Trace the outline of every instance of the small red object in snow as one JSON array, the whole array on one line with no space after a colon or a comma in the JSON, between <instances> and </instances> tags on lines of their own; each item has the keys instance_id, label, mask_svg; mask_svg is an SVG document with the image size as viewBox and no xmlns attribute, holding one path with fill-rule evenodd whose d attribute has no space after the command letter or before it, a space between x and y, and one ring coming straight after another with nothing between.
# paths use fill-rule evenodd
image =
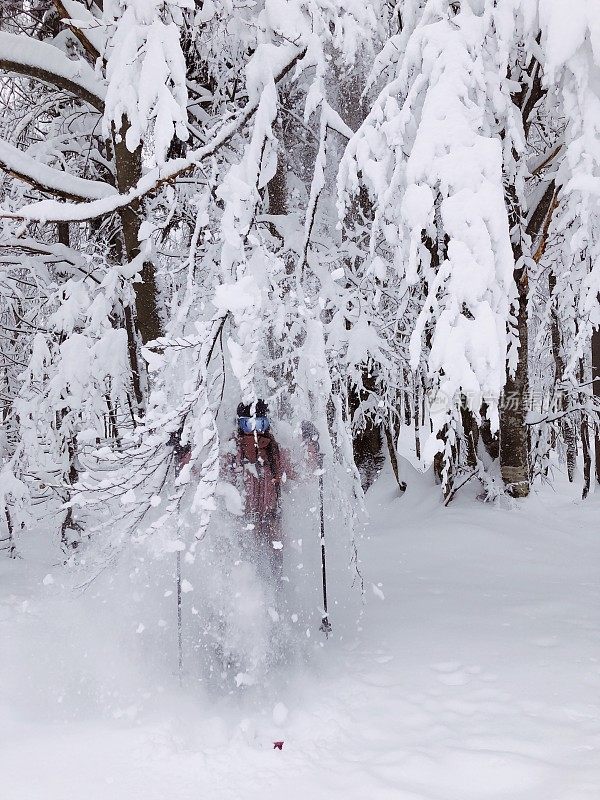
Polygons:
<instances>
[{"instance_id":1,"label":"small red object in snow","mask_svg":"<svg viewBox=\"0 0 600 800\"><path fill-rule=\"evenodd\" d=\"M273 749L275 749L282 750L284 742L285 741L275 741L273 744Z\"/></svg>"}]
</instances>

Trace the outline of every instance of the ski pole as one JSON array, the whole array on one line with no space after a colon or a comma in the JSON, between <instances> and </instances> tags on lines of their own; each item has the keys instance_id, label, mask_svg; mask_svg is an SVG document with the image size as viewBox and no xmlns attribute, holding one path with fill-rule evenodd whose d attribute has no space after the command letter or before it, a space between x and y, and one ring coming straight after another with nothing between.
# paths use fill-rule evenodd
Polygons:
<instances>
[{"instance_id":1,"label":"ski pole","mask_svg":"<svg viewBox=\"0 0 600 800\"><path fill-rule=\"evenodd\" d=\"M178 663L179 683L182 684L183 678L183 652L182 629L182 587L181 564L181 551L177 549L176 574L177 604L177 621L178 643Z\"/></svg>"},{"instance_id":2,"label":"ski pole","mask_svg":"<svg viewBox=\"0 0 600 800\"><path fill-rule=\"evenodd\" d=\"M323 605L323 613L320 630L325 633L326 637L332 632L332 628L328 614L326 566L325 531L324 508L324 484L323 471L324 455L320 453L319 464L320 462L319 483L320 521L320 531L321 549L322 571Z\"/></svg>"},{"instance_id":3,"label":"ski pole","mask_svg":"<svg viewBox=\"0 0 600 800\"><path fill-rule=\"evenodd\" d=\"M178 659L178 670L179 684L182 685L183 681L183 631L182 608L182 575L181 552L178 548L176 555L176 589L177 611L177 637ZM179 476L182 465L182 452L180 444L180 434L171 434L169 442L174 448L175 462L175 478Z\"/></svg>"}]
</instances>

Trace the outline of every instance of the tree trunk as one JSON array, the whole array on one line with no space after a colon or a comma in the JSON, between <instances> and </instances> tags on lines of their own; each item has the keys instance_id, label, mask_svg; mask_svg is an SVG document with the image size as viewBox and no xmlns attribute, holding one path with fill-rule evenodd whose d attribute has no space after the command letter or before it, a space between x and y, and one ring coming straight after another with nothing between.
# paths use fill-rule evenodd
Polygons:
<instances>
[{"instance_id":1,"label":"tree trunk","mask_svg":"<svg viewBox=\"0 0 600 800\"><path fill-rule=\"evenodd\" d=\"M442 451L435 454L433 464L435 483L443 485L443 492L444 500L448 500L453 491L454 485L457 462L457 449L454 445L450 447L450 457L448 462L446 453L448 445L449 426L446 424L437 434L436 438L443 442L443 447ZM444 470L447 474L445 484L444 482Z\"/></svg>"},{"instance_id":2,"label":"tree trunk","mask_svg":"<svg viewBox=\"0 0 600 800\"><path fill-rule=\"evenodd\" d=\"M9 507L5 502L4 510L7 528L7 537L0 539L0 549L8 551L9 558L13 559L17 557L17 553L14 536L14 527Z\"/></svg>"},{"instance_id":3,"label":"tree trunk","mask_svg":"<svg viewBox=\"0 0 600 800\"><path fill-rule=\"evenodd\" d=\"M580 433L581 437L583 460L584 484L582 494L582 499L586 499L589 493L591 482L591 453L588 420L587 414L583 412L582 417Z\"/></svg>"},{"instance_id":4,"label":"tree trunk","mask_svg":"<svg viewBox=\"0 0 600 800\"><path fill-rule=\"evenodd\" d=\"M512 376L508 369L503 401L500 411L500 458L501 474L509 494L515 497L526 497L530 490L529 434L525 421L527 410L526 405L528 390L528 299L529 289L527 267L523 265L514 269L514 278L518 293L517 331L519 342L516 371ZM540 202L535 209L527 225L526 232L531 238L538 237L538 244L532 256L537 265L544 256L553 214L558 205L558 197L554 181L551 181ZM515 265L521 264L523 253L520 234L523 223L523 216L514 187L510 187L508 193L509 217L514 238L513 249ZM541 98L543 92L536 67L534 85ZM528 119L530 99L525 102L523 114L524 124Z\"/></svg>"},{"instance_id":5,"label":"tree trunk","mask_svg":"<svg viewBox=\"0 0 600 800\"><path fill-rule=\"evenodd\" d=\"M563 380L564 370L564 361L558 313L555 302L556 290L556 275L551 272L548 279L551 307L551 337L553 358L555 363L555 392ZM566 415L561 424L563 439L565 443L566 451L567 471L569 482L573 482L576 468L577 448L577 438L573 421ZM556 406L558 412L565 412L567 405L567 401L563 394L559 394Z\"/></svg>"},{"instance_id":6,"label":"tree trunk","mask_svg":"<svg viewBox=\"0 0 600 800\"><path fill-rule=\"evenodd\" d=\"M479 439L479 428L476 420L472 412L462 404L461 407L461 417L463 429L463 433L466 446L466 464L472 469L476 469L478 462L477 450Z\"/></svg>"},{"instance_id":7,"label":"tree trunk","mask_svg":"<svg viewBox=\"0 0 600 800\"><path fill-rule=\"evenodd\" d=\"M64 553L68 553L77 549L81 543L81 534L83 530L82 526L77 522L74 516L73 509L70 505L66 510L64 519L61 525L61 543ZM64 500L67 502L71 500L71 489L78 480L79 477L75 462L77 447L76 439L74 437L69 439L67 446L69 462L69 468L66 478L67 488Z\"/></svg>"},{"instance_id":8,"label":"tree trunk","mask_svg":"<svg viewBox=\"0 0 600 800\"><path fill-rule=\"evenodd\" d=\"M511 375L507 368L507 377L504 395L500 410L500 459L501 475L509 494L515 497L526 497L530 490L529 451L528 432L525 424L526 406L528 387L528 316L527 312L528 290L528 282L526 267L516 269L514 275L518 290L518 307L517 326L519 342L518 360L515 374Z\"/></svg>"},{"instance_id":9,"label":"tree trunk","mask_svg":"<svg viewBox=\"0 0 600 800\"><path fill-rule=\"evenodd\" d=\"M65 553L77 549L80 543L80 534L83 528L75 520L72 507L68 506L61 527L61 544ZM66 486L64 502L70 501L72 493L71 489L77 482L79 477L76 466L77 444L75 436L69 436L66 443L68 459L68 468L64 477ZM69 222L59 222L57 226L57 234L59 243L65 246L71 247ZM57 429L61 429L64 415L62 414L57 417Z\"/></svg>"},{"instance_id":10,"label":"tree trunk","mask_svg":"<svg viewBox=\"0 0 600 800\"><path fill-rule=\"evenodd\" d=\"M581 416L580 433L582 450L584 483L582 491L582 499L587 499L591 485L591 477L592 459L589 426L589 419L587 411L582 411ZM582 385L586 378L586 368L584 359L580 359L579 364L579 381ZM589 401L589 398L583 390L579 395L579 402L581 406L585 408Z\"/></svg>"},{"instance_id":11,"label":"tree trunk","mask_svg":"<svg viewBox=\"0 0 600 800\"><path fill-rule=\"evenodd\" d=\"M363 429L355 433L353 437L353 448L354 460L360 474L363 491L367 491L374 482L380 472L384 459L383 449L384 431L383 425L367 420ZM349 408L352 421L361 403L375 388L375 376L369 373L366 367L362 370L362 387L349 387Z\"/></svg>"},{"instance_id":12,"label":"tree trunk","mask_svg":"<svg viewBox=\"0 0 600 800\"><path fill-rule=\"evenodd\" d=\"M131 371L133 392L137 414L131 414L135 425L136 415L143 416L147 391L147 377L146 368L139 346L162 336L162 325L159 312L159 300L154 264L145 261L141 271L141 281L133 284L135 307L124 305L124 320L128 346L128 355ZM125 143L127 123L124 119L119 136L113 135L112 146L116 171L117 185L119 193L126 193L137 184L142 175L142 146L132 153L128 150ZM139 235L141 224L140 212L141 208L140 203L137 199L119 211L119 217L122 235L114 240L112 247L116 262L124 265L134 260L139 254Z\"/></svg>"},{"instance_id":13,"label":"tree trunk","mask_svg":"<svg viewBox=\"0 0 600 800\"><path fill-rule=\"evenodd\" d=\"M593 331L591 342L592 360L593 395L597 402L600 403L600 328ZM596 482L600 484L600 429L597 423L595 429L595 472Z\"/></svg>"},{"instance_id":14,"label":"tree trunk","mask_svg":"<svg viewBox=\"0 0 600 800\"><path fill-rule=\"evenodd\" d=\"M490 420L487 415L488 407L487 403L482 404L481 413L482 419L479 431L481 440L488 454L493 460L497 460L499 457L499 436L498 432L492 433Z\"/></svg>"},{"instance_id":15,"label":"tree trunk","mask_svg":"<svg viewBox=\"0 0 600 800\"><path fill-rule=\"evenodd\" d=\"M569 482L573 483L575 476L577 460L577 439L574 426L571 420L565 417L563 424L563 436L566 448L567 474Z\"/></svg>"},{"instance_id":16,"label":"tree trunk","mask_svg":"<svg viewBox=\"0 0 600 800\"><path fill-rule=\"evenodd\" d=\"M518 293L517 331L519 343L515 374L511 375L507 364L507 377L500 412L500 459L501 475L509 494L516 497L526 497L530 490L529 435L525 422L528 385L528 275L526 266L519 266L523 255L522 234L525 223L525 216L520 205L516 187L509 184L507 192L507 203L515 263L514 278ZM536 106L546 92L542 82L542 68L534 56L525 71L519 93L513 94L513 101L521 113L526 139L530 132ZM555 189L553 181L542 201L534 211L525 229L532 238L543 231L542 240L534 257L537 263L542 258L555 200ZM512 153L516 162L520 156L516 153Z\"/></svg>"},{"instance_id":17,"label":"tree trunk","mask_svg":"<svg viewBox=\"0 0 600 800\"><path fill-rule=\"evenodd\" d=\"M159 311L158 291L154 265L149 262L145 262L141 271L141 281L134 284L136 302L135 315L135 326L140 335L143 344L162 336L162 324ZM125 121L120 130L120 137L115 137L114 150L117 179L117 187L120 193L126 193L136 185L142 176L142 146L132 153L128 150L125 143L127 125ZM123 236L124 254L128 262L132 261L140 254L139 237L141 222L140 214L141 208L140 200L134 200L119 212Z\"/></svg>"},{"instance_id":18,"label":"tree trunk","mask_svg":"<svg viewBox=\"0 0 600 800\"><path fill-rule=\"evenodd\" d=\"M413 383L414 387L414 406L413 415L414 429L415 451L416 458L420 461L421 457L420 424L420 412L419 393L418 389L419 385L416 379Z\"/></svg>"},{"instance_id":19,"label":"tree trunk","mask_svg":"<svg viewBox=\"0 0 600 800\"><path fill-rule=\"evenodd\" d=\"M385 435L391 464L395 479L401 492L405 491L407 487L406 482L401 479L397 453L397 444L399 432L398 425L390 418L389 424L385 426Z\"/></svg>"}]
</instances>

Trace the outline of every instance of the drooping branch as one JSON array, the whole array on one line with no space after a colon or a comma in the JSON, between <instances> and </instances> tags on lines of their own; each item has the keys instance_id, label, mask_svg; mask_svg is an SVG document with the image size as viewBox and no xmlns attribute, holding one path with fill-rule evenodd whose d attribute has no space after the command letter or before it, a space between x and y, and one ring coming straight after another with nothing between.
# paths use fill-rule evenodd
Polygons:
<instances>
[{"instance_id":1,"label":"drooping branch","mask_svg":"<svg viewBox=\"0 0 600 800\"><path fill-rule=\"evenodd\" d=\"M0 140L0 169L23 181L43 193L50 193L63 199L80 201L101 199L116 193L114 188L102 182L81 178L39 162L24 152L5 141Z\"/></svg>"},{"instance_id":2,"label":"drooping branch","mask_svg":"<svg viewBox=\"0 0 600 800\"><path fill-rule=\"evenodd\" d=\"M75 249L60 243L51 243L41 242L30 238L8 237L0 242L0 264L16 264L22 261L22 254L41 258L44 264L52 265L60 271L68 270L70 273L82 275L97 284L102 281L95 275L96 269ZM2 255L7 251L14 255Z\"/></svg>"},{"instance_id":3,"label":"drooping branch","mask_svg":"<svg viewBox=\"0 0 600 800\"><path fill-rule=\"evenodd\" d=\"M63 90L84 101L102 113L104 109L105 88L96 76L92 68L83 59L71 60L57 48L49 44L24 36L0 31L0 69L37 80Z\"/></svg>"}]
</instances>

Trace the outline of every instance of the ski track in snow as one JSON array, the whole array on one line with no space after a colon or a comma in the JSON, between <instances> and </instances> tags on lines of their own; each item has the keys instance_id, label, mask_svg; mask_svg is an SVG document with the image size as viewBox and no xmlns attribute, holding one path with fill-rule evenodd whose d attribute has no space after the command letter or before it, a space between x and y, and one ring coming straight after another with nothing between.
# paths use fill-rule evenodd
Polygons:
<instances>
[{"instance_id":1,"label":"ski track in snow","mask_svg":"<svg viewBox=\"0 0 600 800\"><path fill-rule=\"evenodd\" d=\"M309 663L276 673L268 686L229 696L191 694L167 676L160 679L128 660L126 644L91 615L85 601L64 598L60 566L27 560L0 563L0 659L3 676L0 688L0 767L2 800L198 800L338 799L353 800L596 800L600 795L600 689L599 598L600 539L597 528L599 495L581 504L564 494L541 493L514 512L480 505L465 496L443 510L417 480L403 499L394 499L391 481L382 477L368 495L371 519L360 543L366 607L357 622L355 607L331 606L335 634L322 648L317 638ZM344 574L331 563L331 597ZM370 590L371 585L383 587L384 601ZM273 750L273 740L285 740L283 751ZM84 658L93 663L91 669L79 670Z\"/></svg>"}]
</instances>

